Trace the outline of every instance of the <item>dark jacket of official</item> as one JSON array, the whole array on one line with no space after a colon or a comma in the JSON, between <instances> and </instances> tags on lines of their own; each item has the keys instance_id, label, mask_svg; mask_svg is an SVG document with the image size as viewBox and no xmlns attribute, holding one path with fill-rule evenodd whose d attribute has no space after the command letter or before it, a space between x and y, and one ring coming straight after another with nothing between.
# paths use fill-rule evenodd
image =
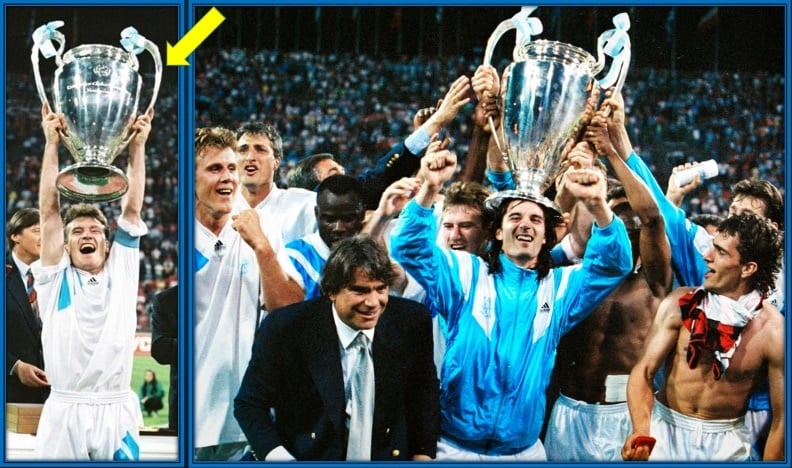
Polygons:
<instances>
[{"instance_id":1,"label":"dark jacket of official","mask_svg":"<svg viewBox=\"0 0 792 468\"><path fill-rule=\"evenodd\" d=\"M170 379L168 393L168 415L169 419L168 426L170 430L178 430L178 383L179 377L178 354L178 286L171 286L155 295L150 305L150 309L152 328L152 334L151 355L158 363L170 366Z\"/></svg>"},{"instance_id":2,"label":"dark jacket of official","mask_svg":"<svg viewBox=\"0 0 792 468\"><path fill-rule=\"evenodd\" d=\"M273 448L283 445L297 460L345 460L347 439L344 386L338 335L333 320L330 300L322 297L273 311L263 321L254 345L253 355L234 403L234 414L258 458L263 459ZM386 308L376 325L372 350L375 373L375 403L372 444L372 460L405 460L416 454L435 456L439 429L439 385L433 359L433 346L430 314L423 304L391 296ZM274 408L274 421L269 409Z\"/></svg>"},{"instance_id":3,"label":"dark jacket of official","mask_svg":"<svg viewBox=\"0 0 792 468\"><path fill-rule=\"evenodd\" d=\"M6 347L6 401L18 403L43 403L48 396L50 391L49 387L29 387L22 384L16 375L9 375L14 363L18 360L44 369L41 337L36 322L28 297L26 287L21 278L20 273L11 255L6 255L6 325L5 329Z\"/></svg>"}]
</instances>

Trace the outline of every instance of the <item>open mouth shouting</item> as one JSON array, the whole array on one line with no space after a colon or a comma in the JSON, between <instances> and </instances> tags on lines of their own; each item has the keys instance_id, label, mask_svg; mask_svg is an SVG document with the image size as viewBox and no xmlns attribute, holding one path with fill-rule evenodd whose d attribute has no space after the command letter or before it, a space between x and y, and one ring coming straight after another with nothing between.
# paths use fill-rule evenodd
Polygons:
<instances>
[{"instance_id":1,"label":"open mouth shouting","mask_svg":"<svg viewBox=\"0 0 792 468\"><path fill-rule=\"evenodd\" d=\"M258 166L254 164L246 164L242 167L246 175L251 176L257 173L258 169Z\"/></svg>"},{"instance_id":2,"label":"open mouth shouting","mask_svg":"<svg viewBox=\"0 0 792 468\"><path fill-rule=\"evenodd\" d=\"M96 247L97 246L92 243L87 242L85 243L80 244L79 249L80 253L85 254L91 254L95 252L96 251Z\"/></svg>"}]
</instances>

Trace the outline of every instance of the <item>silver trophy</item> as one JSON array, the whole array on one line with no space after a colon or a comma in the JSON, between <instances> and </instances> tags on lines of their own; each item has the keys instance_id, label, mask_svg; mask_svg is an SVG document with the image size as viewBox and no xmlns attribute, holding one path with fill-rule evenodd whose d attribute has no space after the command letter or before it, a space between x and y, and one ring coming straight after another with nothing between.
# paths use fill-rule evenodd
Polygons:
<instances>
[{"instance_id":1,"label":"silver trophy","mask_svg":"<svg viewBox=\"0 0 792 468\"><path fill-rule=\"evenodd\" d=\"M515 16L500 23L489 39L485 53L484 64L489 65L495 45L505 32L516 28L517 39L512 62L504 71L501 84L500 126L492 135L512 174L516 188L495 193L486 202L493 209L503 200L513 198L527 199L561 212L555 203L544 196L544 192L559 174L560 165L596 112L601 91L615 85L615 92L620 92L630 60L629 17L625 12L613 17L615 28L604 32L598 39L598 60L581 48L566 43L544 40L531 41L531 36L542 33L541 20L528 16L537 7L524 7ZM605 68L607 56L611 56L610 71L601 79L596 78Z\"/></svg>"},{"instance_id":2,"label":"silver trophy","mask_svg":"<svg viewBox=\"0 0 792 468\"><path fill-rule=\"evenodd\" d=\"M35 29L31 57L37 89L42 103L46 103L52 110L65 116L67 129L61 136L64 144L77 162L61 170L56 181L57 188L64 195L74 199L93 202L115 200L124 195L129 187L126 175L111 163L135 135L132 128L137 116L142 79L138 73L139 65L136 55L146 50L151 54L155 63L155 74L150 107L155 104L162 77L162 60L157 46L142 36L132 27L125 28L121 33L122 48L98 44L86 44L75 47L63 54L65 36L57 30L64 22L54 21ZM49 103L39 70L39 53L46 58L54 57L57 66L52 83L53 107ZM58 44L57 50L53 42Z\"/></svg>"}]
</instances>

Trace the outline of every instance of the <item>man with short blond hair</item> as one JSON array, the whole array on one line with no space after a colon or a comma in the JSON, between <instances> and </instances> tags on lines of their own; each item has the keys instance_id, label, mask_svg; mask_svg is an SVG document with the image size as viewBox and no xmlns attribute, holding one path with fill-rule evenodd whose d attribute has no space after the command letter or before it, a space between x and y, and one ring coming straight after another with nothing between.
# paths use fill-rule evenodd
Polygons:
<instances>
[{"instance_id":1,"label":"man with short blond hair","mask_svg":"<svg viewBox=\"0 0 792 468\"><path fill-rule=\"evenodd\" d=\"M137 394L130 388L134 358L140 256L140 239L148 230L141 217L145 186L145 143L150 133L153 108L137 118L132 127L127 172L130 187L121 200L121 212L111 246L107 220L98 207L87 204L75 204L61 217L60 197L55 183L59 173L58 149L66 124L64 114L52 113L46 103L42 107L42 125L46 141L42 163L39 193L39 207L41 211L41 257L32 267L36 283L42 322L42 343L51 393L43 408L36 438L36 457L42 459L81 460L138 460L140 456L139 428L143 422Z\"/></svg>"}]
</instances>

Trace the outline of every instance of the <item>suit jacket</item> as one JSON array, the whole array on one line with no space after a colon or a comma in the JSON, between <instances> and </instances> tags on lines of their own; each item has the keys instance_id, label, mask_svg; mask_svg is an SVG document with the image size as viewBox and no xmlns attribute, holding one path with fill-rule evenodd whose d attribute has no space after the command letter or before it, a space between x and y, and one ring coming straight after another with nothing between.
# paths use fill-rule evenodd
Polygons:
<instances>
[{"instance_id":1,"label":"suit jacket","mask_svg":"<svg viewBox=\"0 0 792 468\"><path fill-rule=\"evenodd\" d=\"M234 403L234 413L254 452L262 459L274 448L283 445L297 460L345 460L347 439L344 386L338 335L333 321L331 303L326 297L322 297L273 311L262 323L251 360ZM433 347L430 314L424 306L416 302L390 296L386 309L379 320L374 332L373 353L375 376L375 402L372 443L372 460L404 460L423 453L434 458L439 434L439 385L433 361ZM274 409L274 420L269 409Z\"/></svg>"},{"instance_id":2,"label":"suit jacket","mask_svg":"<svg viewBox=\"0 0 792 468\"><path fill-rule=\"evenodd\" d=\"M178 303L178 286L173 286L156 294L149 305L152 325L152 334L151 355L158 363L170 366L170 380L168 392L169 398L169 404L168 413L169 419L168 428L176 431L178 427L178 376L179 372L178 359L178 318L179 314Z\"/></svg>"},{"instance_id":3,"label":"suit jacket","mask_svg":"<svg viewBox=\"0 0 792 468\"><path fill-rule=\"evenodd\" d=\"M412 177L420 167L421 156L412 153L402 141L391 149L388 153L378 159L375 166L359 176L362 186L365 209L374 210L378 207L383 192L394 182L404 177Z\"/></svg>"},{"instance_id":4,"label":"suit jacket","mask_svg":"<svg viewBox=\"0 0 792 468\"><path fill-rule=\"evenodd\" d=\"M9 253L6 258L6 326L5 330L6 344L6 401L21 403L43 403L49 394L49 387L29 387L22 384L17 376L9 375L14 364L18 360L31 364L44 369L41 338L28 297L26 287L21 278L20 273L12 257Z\"/></svg>"}]
</instances>

